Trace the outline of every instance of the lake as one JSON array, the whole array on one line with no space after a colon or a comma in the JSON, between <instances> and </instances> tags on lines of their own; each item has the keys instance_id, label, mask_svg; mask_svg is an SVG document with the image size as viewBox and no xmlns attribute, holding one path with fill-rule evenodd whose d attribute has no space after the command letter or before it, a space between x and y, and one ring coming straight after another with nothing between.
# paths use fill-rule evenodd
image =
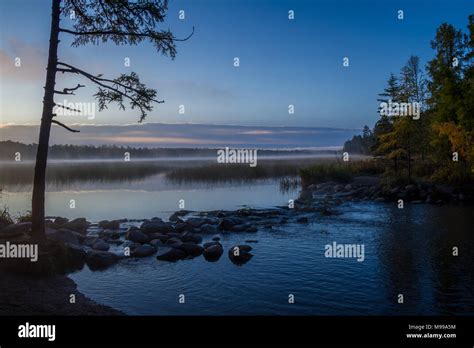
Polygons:
<instances>
[{"instance_id":1,"label":"lake","mask_svg":"<svg viewBox=\"0 0 474 348\"><path fill-rule=\"evenodd\" d=\"M471 229L474 224L474 208L465 206L407 205L399 210L394 203L350 202L334 208L341 214L332 216L309 215L309 224L290 223L271 230L260 230L256 233L223 233L219 235L225 251L219 262L209 263L203 257L171 263L157 261L155 257L122 260L116 265L103 271L90 271L87 267L70 275L84 294L98 302L134 315L373 315L474 314L474 236ZM178 209L179 200L184 199L187 210L237 209L246 206L256 208L281 206L298 197L299 188L297 180L286 186L281 180L294 178L293 163L267 163L271 170L250 176L245 168L233 168L228 181L213 172L212 164L204 161L169 162L152 165L140 163L134 170L121 168L120 164L60 163L51 171L47 197L47 216L86 217L91 221L120 218L141 219L156 216L166 218ZM3 167L0 182L2 186L1 203L16 212L29 210L31 186L28 181L30 169L26 163L24 168ZM334 243L364 244L365 260L359 263L355 258L325 258L325 245ZM227 250L250 239L259 241L251 244L253 257L246 265L236 266L227 258ZM452 247L459 247L459 256L452 256ZM397 303L398 294L403 294L404 304ZM75 209L70 209L70 199L75 199ZM180 294L185 294L185 303L179 303ZM294 296L294 303L288 302L289 294ZM204 236L205 242L214 236ZM300 164L309 163L305 158Z\"/></svg>"}]
</instances>

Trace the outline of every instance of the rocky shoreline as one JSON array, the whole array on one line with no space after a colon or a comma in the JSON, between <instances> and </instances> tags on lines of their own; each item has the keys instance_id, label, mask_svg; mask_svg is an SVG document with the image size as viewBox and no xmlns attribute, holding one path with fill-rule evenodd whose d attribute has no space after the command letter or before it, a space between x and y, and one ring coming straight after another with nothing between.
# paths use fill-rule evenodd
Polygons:
<instances>
[{"instance_id":1,"label":"rocky shoreline","mask_svg":"<svg viewBox=\"0 0 474 348\"><path fill-rule=\"evenodd\" d=\"M401 199L405 202L410 202L414 204L445 204L449 203L460 204L470 204L474 203L474 186L453 187L448 185L425 182L413 183L406 185L397 185L389 187L383 185L382 181L379 177L371 176L360 176L354 178L351 183L343 184L335 182L328 182L308 185L304 186L300 198L307 201L315 200L332 201L339 203L342 201L364 201L387 202L397 202Z\"/></svg>"},{"instance_id":2,"label":"rocky shoreline","mask_svg":"<svg viewBox=\"0 0 474 348\"><path fill-rule=\"evenodd\" d=\"M382 186L379 177L356 177L350 184L341 184L333 182L304 186L298 199L286 206L269 209L254 209L246 208L233 211L218 211L196 212L181 210L174 213L166 221L157 217L146 220L104 220L97 223L92 223L83 218L71 220L61 217L46 219L46 245L43 245L43 262L34 267L34 273L66 273L83 268L85 264L92 270L99 270L109 267L126 258L155 257L158 262L176 262L180 260L202 257L209 262L217 262L225 253L224 247L220 242L223 235L231 233L245 235L244 244L234 245L227 249L227 256L232 263L240 266L250 261L253 257L251 244L259 241L247 236L261 230L267 230L290 223L299 224L307 224L316 217L338 214L338 206L347 201L399 202L400 199L407 203L416 204L424 203L433 204L469 204L473 199L472 191L461 191L445 186L421 183L395 187L387 189ZM17 243L24 243L30 240L31 223L26 222L0 227L0 241L7 240ZM32 265L20 269L26 273L32 271ZM12 269L18 270L16 263Z\"/></svg>"}]
</instances>

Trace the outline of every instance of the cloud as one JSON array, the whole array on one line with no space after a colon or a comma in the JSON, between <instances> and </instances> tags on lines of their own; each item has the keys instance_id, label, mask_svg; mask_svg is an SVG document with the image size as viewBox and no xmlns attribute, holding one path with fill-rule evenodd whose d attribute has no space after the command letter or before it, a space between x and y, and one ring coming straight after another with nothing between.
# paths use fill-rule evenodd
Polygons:
<instances>
[{"instance_id":1,"label":"cloud","mask_svg":"<svg viewBox=\"0 0 474 348\"><path fill-rule=\"evenodd\" d=\"M168 147L222 147L226 146L241 147L276 148L306 148L335 146L339 147L359 131L353 130L348 130L329 128L301 127L260 127L219 125L199 124L179 124L147 123L145 124L113 125L70 125L74 128L80 130L80 133L72 134L58 126L53 126L51 138L51 144L129 145L133 146ZM0 140L9 140L30 143L37 141L39 125L2 125L0 129Z\"/></svg>"}]
</instances>

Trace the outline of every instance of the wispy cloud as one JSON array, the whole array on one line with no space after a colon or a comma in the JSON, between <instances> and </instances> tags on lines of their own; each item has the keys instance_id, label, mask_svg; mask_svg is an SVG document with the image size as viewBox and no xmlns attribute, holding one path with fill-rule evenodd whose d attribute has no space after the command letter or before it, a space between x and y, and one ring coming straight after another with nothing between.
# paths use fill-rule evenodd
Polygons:
<instances>
[{"instance_id":1,"label":"wispy cloud","mask_svg":"<svg viewBox=\"0 0 474 348\"><path fill-rule=\"evenodd\" d=\"M221 147L225 146L242 147L275 148L292 148L340 146L359 131L330 128L298 127L260 127L196 124L173 124L150 123L146 124L112 125L74 125L81 132L73 135L58 126L53 126L51 144L85 144L98 145L107 144L160 147ZM0 130L0 140L10 140L31 143L37 141L39 125L4 125Z\"/></svg>"}]
</instances>

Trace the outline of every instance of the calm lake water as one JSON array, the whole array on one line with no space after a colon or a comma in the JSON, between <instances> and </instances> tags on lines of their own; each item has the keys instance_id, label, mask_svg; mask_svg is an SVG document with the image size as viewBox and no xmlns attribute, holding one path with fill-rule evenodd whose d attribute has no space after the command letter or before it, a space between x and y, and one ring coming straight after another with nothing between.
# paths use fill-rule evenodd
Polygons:
<instances>
[{"instance_id":1,"label":"calm lake water","mask_svg":"<svg viewBox=\"0 0 474 348\"><path fill-rule=\"evenodd\" d=\"M474 233L474 208L461 206L407 205L402 211L391 204L362 202L344 204L336 208L340 215L327 216L309 215L310 223L305 225L291 223L272 230L260 230L256 233L220 234L225 252L218 262L210 263L201 258L173 263L158 261L154 257L124 260L104 271L90 271L87 267L71 275L82 293L100 303L122 310L128 314L149 315L334 315L470 314L474 313ZM178 199L184 199L189 210L237 209L244 205L252 207L270 207L287 204L289 199L297 198L299 188L282 190L278 179L262 179L243 182L203 182L171 183L163 171L145 176L124 181L112 179L79 180L65 183L49 183L48 188L47 214L74 217L84 216L93 221L118 218L142 219L157 216L165 218L178 209ZM2 204L10 207L11 212L29 210L30 188L26 183L3 181ZM365 244L365 261L359 262L353 258L337 259L324 257L325 245L334 243ZM252 244L254 257L244 266L236 266L227 258L227 250L237 244L244 244L247 239L259 240ZM69 199L76 199L76 209L69 209ZM288 294L295 295L295 304L288 304ZM404 304L397 303L397 294L404 294ZM459 247L459 256L452 256L452 247ZM185 304L178 303L180 293L185 295ZM205 236L205 242L214 236Z\"/></svg>"}]
</instances>

